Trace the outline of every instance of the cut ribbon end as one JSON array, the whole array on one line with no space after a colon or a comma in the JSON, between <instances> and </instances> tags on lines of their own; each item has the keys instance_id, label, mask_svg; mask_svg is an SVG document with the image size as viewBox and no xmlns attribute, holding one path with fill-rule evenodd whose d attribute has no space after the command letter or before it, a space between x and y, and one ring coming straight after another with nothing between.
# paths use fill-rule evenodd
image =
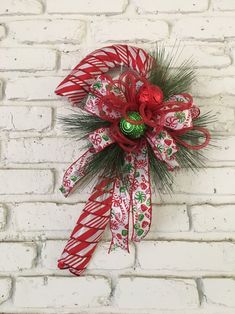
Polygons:
<instances>
[{"instance_id":1,"label":"cut ribbon end","mask_svg":"<svg viewBox=\"0 0 235 314\"><path fill-rule=\"evenodd\" d=\"M57 263L58 267L58 268L63 269L67 268L64 262L62 261L58 261L58 265Z\"/></svg>"}]
</instances>

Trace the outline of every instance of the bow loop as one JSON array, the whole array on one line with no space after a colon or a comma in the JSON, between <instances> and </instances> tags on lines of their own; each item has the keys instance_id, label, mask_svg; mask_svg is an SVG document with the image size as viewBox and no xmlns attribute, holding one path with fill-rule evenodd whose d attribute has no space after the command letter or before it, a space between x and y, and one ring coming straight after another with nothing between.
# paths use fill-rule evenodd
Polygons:
<instances>
[{"instance_id":1,"label":"bow loop","mask_svg":"<svg viewBox=\"0 0 235 314\"><path fill-rule=\"evenodd\" d=\"M193 117L192 114L193 100L190 94L181 94L180 95L176 95L172 96L169 100L163 103L161 107L158 111L159 116L163 115L163 123L164 127L174 130L177 130L188 129L192 127L192 121Z\"/></svg>"},{"instance_id":2,"label":"bow loop","mask_svg":"<svg viewBox=\"0 0 235 314\"><path fill-rule=\"evenodd\" d=\"M90 89L84 109L88 112L101 118L108 121L113 121L121 117L120 108L123 104L122 95L118 89L114 84L111 77L107 75L100 75L95 82L91 85Z\"/></svg>"},{"instance_id":3,"label":"bow loop","mask_svg":"<svg viewBox=\"0 0 235 314\"><path fill-rule=\"evenodd\" d=\"M106 127L108 128L100 128L91 133L90 132L89 139L90 141L93 146L96 153L100 152L101 151L108 146L114 143L114 141L111 136L110 128Z\"/></svg>"},{"instance_id":4,"label":"bow loop","mask_svg":"<svg viewBox=\"0 0 235 314\"><path fill-rule=\"evenodd\" d=\"M174 155L178 150L175 141L168 132L164 130L157 134L153 131L151 131L147 132L147 140L153 151L156 158L165 162L170 170L172 170L179 165L175 159Z\"/></svg>"}]
</instances>

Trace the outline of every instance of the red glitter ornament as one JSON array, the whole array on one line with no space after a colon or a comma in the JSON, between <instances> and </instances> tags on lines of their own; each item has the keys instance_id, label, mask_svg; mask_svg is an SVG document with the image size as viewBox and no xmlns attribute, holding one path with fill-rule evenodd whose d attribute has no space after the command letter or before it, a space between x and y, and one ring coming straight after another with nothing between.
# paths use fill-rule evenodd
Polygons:
<instances>
[{"instance_id":1,"label":"red glitter ornament","mask_svg":"<svg viewBox=\"0 0 235 314\"><path fill-rule=\"evenodd\" d=\"M137 95L137 102L138 100L139 104L143 104L147 105L148 108L154 110L159 105L163 102L163 94L162 90L158 86L150 84L145 84L141 86Z\"/></svg>"}]
</instances>

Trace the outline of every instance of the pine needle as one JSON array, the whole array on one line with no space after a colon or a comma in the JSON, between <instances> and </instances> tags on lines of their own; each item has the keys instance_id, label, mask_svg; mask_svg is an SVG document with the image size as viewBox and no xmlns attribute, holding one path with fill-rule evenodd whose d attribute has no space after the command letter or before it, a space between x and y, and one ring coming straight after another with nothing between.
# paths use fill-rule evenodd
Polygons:
<instances>
[{"instance_id":1,"label":"pine needle","mask_svg":"<svg viewBox=\"0 0 235 314\"><path fill-rule=\"evenodd\" d=\"M65 132L77 140L81 140L87 137L89 134L102 127L106 127L110 126L110 123L101 119L97 116L92 115L87 113L77 112L79 113L74 113L64 117L59 117L59 121L62 125Z\"/></svg>"},{"instance_id":2,"label":"pine needle","mask_svg":"<svg viewBox=\"0 0 235 314\"><path fill-rule=\"evenodd\" d=\"M167 53L165 46L160 46L162 47L157 46L155 51L151 54L156 61L156 65L153 68L150 74L150 82L155 85L159 86L162 90L164 95L165 100L169 99L171 96L189 91L191 85L195 79L195 71L193 68L194 63L191 58L182 62L177 68L173 67L173 66L178 58L177 52L172 51L171 53Z\"/></svg>"}]
</instances>

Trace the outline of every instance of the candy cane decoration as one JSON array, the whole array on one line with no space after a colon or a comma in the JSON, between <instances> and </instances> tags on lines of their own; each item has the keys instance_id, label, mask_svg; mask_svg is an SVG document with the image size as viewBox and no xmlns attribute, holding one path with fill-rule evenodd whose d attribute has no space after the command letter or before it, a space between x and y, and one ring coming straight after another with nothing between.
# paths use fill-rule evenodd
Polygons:
<instances>
[{"instance_id":1,"label":"candy cane decoration","mask_svg":"<svg viewBox=\"0 0 235 314\"><path fill-rule=\"evenodd\" d=\"M112 181L108 178L103 178L95 187L84 208L81 215L78 220L76 225L64 250L61 257L58 262L58 267L62 269L69 269L70 272L76 275L80 275L86 268L97 245L104 232L105 228L109 221L112 201L113 187Z\"/></svg>"},{"instance_id":2,"label":"candy cane decoration","mask_svg":"<svg viewBox=\"0 0 235 314\"><path fill-rule=\"evenodd\" d=\"M90 86L99 74L105 73L114 68L120 66L127 67L139 73L143 76L148 76L153 64L153 58L143 50L143 49L126 45L111 45L97 50L91 53L81 61L61 83L57 88L55 92L58 95L67 97L74 105L78 105L84 98L87 94Z\"/></svg>"},{"instance_id":3,"label":"candy cane decoration","mask_svg":"<svg viewBox=\"0 0 235 314\"><path fill-rule=\"evenodd\" d=\"M86 268L97 245L110 219L110 213L113 200L114 182L110 182L110 179L102 178L98 185L94 189L84 208L82 213L58 262L58 267L62 269L67 269L75 275L80 275ZM142 49L125 45L113 45L95 51L84 58L60 84L55 91L57 95L66 96L74 105L78 105L84 98L90 90L90 86L96 79L98 75L105 73L114 68L119 66L123 66L131 69L137 72L143 76L147 77L153 64L153 58ZM79 179L79 165L81 166L80 158L77 163L71 165L67 171L69 177L65 176L63 183L63 192L66 197L73 188ZM76 175L76 181L74 181L74 172ZM65 185L68 181L70 186Z\"/></svg>"}]
</instances>

